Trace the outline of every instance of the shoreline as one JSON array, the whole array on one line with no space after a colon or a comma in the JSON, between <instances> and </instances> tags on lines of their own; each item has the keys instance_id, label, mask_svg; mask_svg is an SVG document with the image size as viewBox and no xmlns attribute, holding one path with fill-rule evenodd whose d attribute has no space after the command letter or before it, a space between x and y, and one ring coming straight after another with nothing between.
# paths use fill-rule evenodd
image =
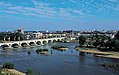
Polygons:
<instances>
[{"instance_id":1,"label":"shoreline","mask_svg":"<svg viewBox=\"0 0 119 75\"><path fill-rule=\"evenodd\" d=\"M106 51L104 52L97 49L93 49L93 50L90 48L88 48L88 50L81 49L79 46L78 48L75 49L78 50L80 52L87 53L94 54L94 56L99 57L108 58L115 59L119 59L119 52L116 52L112 51L114 52L110 51Z\"/></svg>"},{"instance_id":2,"label":"shoreline","mask_svg":"<svg viewBox=\"0 0 119 75\"><path fill-rule=\"evenodd\" d=\"M96 55L94 56L100 57L113 59L119 59L119 53L117 52L112 52L111 51L112 55L105 55L107 56L103 55ZM118 55L113 54L115 53L118 53Z\"/></svg>"},{"instance_id":3,"label":"shoreline","mask_svg":"<svg viewBox=\"0 0 119 75\"><path fill-rule=\"evenodd\" d=\"M7 74L20 75L26 75L26 74L15 69L4 69L3 68L2 73Z\"/></svg>"}]
</instances>

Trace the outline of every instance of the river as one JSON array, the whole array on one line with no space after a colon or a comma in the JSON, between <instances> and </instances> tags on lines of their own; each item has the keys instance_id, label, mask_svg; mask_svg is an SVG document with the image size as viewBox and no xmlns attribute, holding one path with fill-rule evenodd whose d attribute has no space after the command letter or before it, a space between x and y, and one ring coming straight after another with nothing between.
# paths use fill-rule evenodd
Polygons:
<instances>
[{"instance_id":1,"label":"river","mask_svg":"<svg viewBox=\"0 0 119 75\"><path fill-rule=\"evenodd\" d=\"M39 75L39 71L42 75L118 75L118 74L112 71L106 69L100 66L101 63L114 63L119 62L119 60L110 59L98 57L94 57L94 56L90 54L86 54L85 56L80 56L78 51L75 50L74 47L79 45L77 44L79 43L51 43L53 44L48 44L43 46L30 48L23 48L15 49L7 51L0 50L0 64L7 63L5 62L10 62L14 63L15 67L15 69L20 70L18 71L26 72L27 69L31 69L36 74L34 75ZM49 48L53 45L63 45L68 47L70 49L66 51L65 51L52 50L53 49ZM49 49L49 55L44 55L38 54L36 53L36 49L38 49L39 48L45 48ZM28 51L32 52L30 53L32 54L28 54ZM52 51L52 55L51 53L51 49Z\"/></svg>"}]
</instances>

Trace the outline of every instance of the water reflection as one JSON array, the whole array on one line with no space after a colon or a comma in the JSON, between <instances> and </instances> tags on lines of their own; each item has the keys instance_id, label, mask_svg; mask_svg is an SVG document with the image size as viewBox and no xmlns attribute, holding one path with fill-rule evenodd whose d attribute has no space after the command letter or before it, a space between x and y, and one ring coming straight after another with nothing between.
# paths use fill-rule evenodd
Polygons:
<instances>
[{"instance_id":1,"label":"water reflection","mask_svg":"<svg viewBox=\"0 0 119 75\"><path fill-rule=\"evenodd\" d=\"M29 56L31 53L29 50L28 52Z\"/></svg>"},{"instance_id":2,"label":"water reflection","mask_svg":"<svg viewBox=\"0 0 119 75\"><path fill-rule=\"evenodd\" d=\"M85 63L85 56L81 56L80 55L79 60L81 63Z\"/></svg>"}]
</instances>

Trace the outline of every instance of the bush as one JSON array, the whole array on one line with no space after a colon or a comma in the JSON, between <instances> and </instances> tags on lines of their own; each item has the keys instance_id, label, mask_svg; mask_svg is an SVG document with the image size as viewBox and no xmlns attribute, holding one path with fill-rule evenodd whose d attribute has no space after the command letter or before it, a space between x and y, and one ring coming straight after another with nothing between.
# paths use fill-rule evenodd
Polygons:
<instances>
[{"instance_id":1,"label":"bush","mask_svg":"<svg viewBox=\"0 0 119 75\"><path fill-rule=\"evenodd\" d=\"M3 68L12 69L14 69L14 64L12 63L5 63L4 65L3 63Z\"/></svg>"},{"instance_id":2,"label":"bush","mask_svg":"<svg viewBox=\"0 0 119 75\"><path fill-rule=\"evenodd\" d=\"M48 51L48 49L37 49L36 52Z\"/></svg>"},{"instance_id":3,"label":"bush","mask_svg":"<svg viewBox=\"0 0 119 75\"><path fill-rule=\"evenodd\" d=\"M0 66L0 75L1 75L2 71L2 66Z\"/></svg>"},{"instance_id":4,"label":"bush","mask_svg":"<svg viewBox=\"0 0 119 75\"><path fill-rule=\"evenodd\" d=\"M31 69L27 69L27 75L34 75L33 71Z\"/></svg>"},{"instance_id":5,"label":"bush","mask_svg":"<svg viewBox=\"0 0 119 75\"><path fill-rule=\"evenodd\" d=\"M85 36L81 35L80 37L79 35L79 43L81 46L85 44L87 39Z\"/></svg>"},{"instance_id":6,"label":"bush","mask_svg":"<svg viewBox=\"0 0 119 75\"><path fill-rule=\"evenodd\" d=\"M65 46L53 46L50 48L54 49L65 48L69 48Z\"/></svg>"}]
</instances>

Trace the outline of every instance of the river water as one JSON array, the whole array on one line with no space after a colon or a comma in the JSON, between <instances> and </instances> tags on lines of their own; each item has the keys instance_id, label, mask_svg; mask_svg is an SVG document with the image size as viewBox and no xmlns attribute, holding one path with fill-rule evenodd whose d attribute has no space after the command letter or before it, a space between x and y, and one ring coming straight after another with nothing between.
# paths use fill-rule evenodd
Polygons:
<instances>
[{"instance_id":1,"label":"river water","mask_svg":"<svg viewBox=\"0 0 119 75\"><path fill-rule=\"evenodd\" d=\"M118 75L118 74L104 68L99 65L102 63L114 63L119 62L119 60L110 59L98 57L94 57L94 56L90 54L86 54L85 56L80 56L78 51L75 50L74 47L79 45L77 44L79 43L51 43L53 44L48 44L43 46L31 48L25 48L15 49L7 51L0 50L0 64L6 63L7 62L11 62L15 64L15 69L20 70L18 71L26 72L28 68L29 69L32 69L35 74L36 75L41 75L38 73L41 73L43 75ZM70 49L66 51L61 51L53 50L51 48L52 45L63 45L68 47ZM44 55L38 54L36 53L36 49L38 49L39 48L45 48L49 49L49 55ZM28 51L32 52L30 53L32 54L28 54ZM51 53L51 49L52 51L52 55Z\"/></svg>"}]
</instances>

